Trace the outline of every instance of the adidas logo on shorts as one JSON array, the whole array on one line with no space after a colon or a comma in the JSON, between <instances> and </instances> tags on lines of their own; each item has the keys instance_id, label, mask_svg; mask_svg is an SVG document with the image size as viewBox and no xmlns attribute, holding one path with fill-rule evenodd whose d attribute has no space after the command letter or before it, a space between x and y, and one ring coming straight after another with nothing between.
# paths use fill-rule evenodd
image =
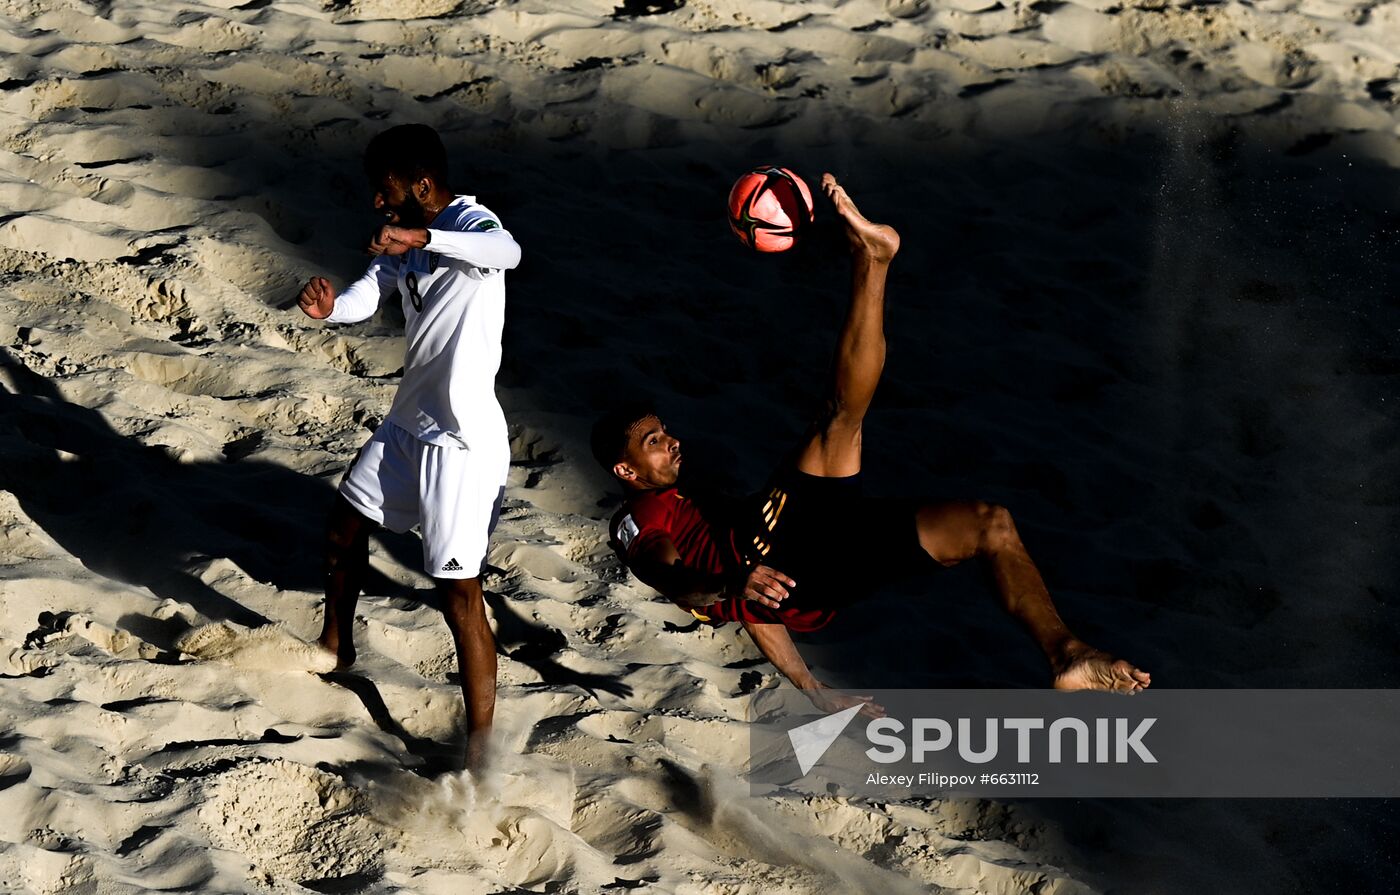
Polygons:
<instances>
[{"instance_id":1,"label":"adidas logo on shorts","mask_svg":"<svg viewBox=\"0 0 1400 895\"><path fill-rule=\"evenodd\" d=\"M442 572L451 572L462 571L463 567L458 562L455 558L451 558L441 569Z\"/></svg>"}]
</instances>

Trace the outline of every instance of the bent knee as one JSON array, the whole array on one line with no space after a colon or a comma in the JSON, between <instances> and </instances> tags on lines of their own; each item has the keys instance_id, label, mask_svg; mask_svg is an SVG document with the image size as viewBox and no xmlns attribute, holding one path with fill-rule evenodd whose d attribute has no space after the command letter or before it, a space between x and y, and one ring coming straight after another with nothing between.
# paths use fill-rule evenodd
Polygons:
<instances>
[{"instance_id":1,"label":"bent knee","mask_svg":"<svg viewBox=\"0 0 1400 895\"><path fill-rule=\"evenodd\" d=\"M325 561L328 569L334 569L347 562L367 555L370 526L359 521L333 518L327 526L325 544Z\"/></svg>"},{"instance_id":2,"label":"bent knee","mask_svg":"<svg viewBox=\"0 0 1400 895\"><path fill-rule=\"evenodd\" d=\"M367 561L368 555L368 546L365 542L357 552L356 545L352 542L340 543L333 537L328 539L323 557L326 571L332 573L347 567L353 568L354 564L362 559Z\"/></svg>"},{"instance_id":3,"label":"bent knee","mask_svg":"<svg viewBox=\"0 0 1400 895\"><path fill-rule=\"evenodd\" d=\"M485 611L484 593L477 578L470 579L437 579L437 585L442 599L443 611L450 621L455 618L484 615Z\"/></svg>"},{"instance_id":4,"label":"bent knee","mask_svg":"<svg viewBox=\"0 0 1400 895\"><path fill-rule=\"evenodd\" d=\"M1011 512L1006 507L978 500L975 505L975 512L979 521L980 533L980 551L984 553L994 553L1018 546L1020 542Z\"/></svg>"}]
</instances>

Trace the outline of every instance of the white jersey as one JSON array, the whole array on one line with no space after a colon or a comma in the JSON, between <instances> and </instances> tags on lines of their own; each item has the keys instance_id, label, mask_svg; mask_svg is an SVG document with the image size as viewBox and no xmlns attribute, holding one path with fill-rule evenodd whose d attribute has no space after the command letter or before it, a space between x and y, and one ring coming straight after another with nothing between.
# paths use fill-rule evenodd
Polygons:
<instances>
[{"instance_id":1,"label":"white jersey","mask_svg":"<svg viewBox=\"0 0 1400 895\"><path fill-rule=\"evenodd\" d=\"M398 256L380 256L370 266L365 275L336 297L329 323L354 323L373 316L382 298L397 289L403 300L407 342L403 377L387 419L425 443L467 448L506 440L506 421L495 395L494 380L500 364L505 300L504 270L517 266L522 250L493 214L471 196L458 196L429 224L429 245Z\"/></svg>"}]
</instances>

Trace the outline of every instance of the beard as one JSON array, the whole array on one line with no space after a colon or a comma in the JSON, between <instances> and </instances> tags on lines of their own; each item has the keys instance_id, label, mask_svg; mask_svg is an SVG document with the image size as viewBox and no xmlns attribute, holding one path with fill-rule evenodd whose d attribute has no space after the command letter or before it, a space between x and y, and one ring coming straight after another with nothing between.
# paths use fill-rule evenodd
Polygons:
<instances>
[{"instance_id":1,"label":"beard","mask_svg":"<svg viewBox=\"0 0 1400 895\"><path fill-rule=\"evenodd\" d=\"M417 197L408 192L405 197L404 202L399 205L389 209L397 219L396 225L407 228L414 229L425 227L428 223L426 210Z\"/></svg>"}]
</instances>

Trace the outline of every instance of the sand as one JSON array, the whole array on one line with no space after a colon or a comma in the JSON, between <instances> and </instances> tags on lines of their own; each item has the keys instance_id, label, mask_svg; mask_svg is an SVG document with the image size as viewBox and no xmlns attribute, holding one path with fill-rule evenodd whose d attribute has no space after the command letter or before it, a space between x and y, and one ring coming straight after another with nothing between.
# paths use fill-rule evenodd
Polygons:
<instances>
[{"instance_id":1,"label":"sand","mask_svg":"<svg viewBox=\"0 0 1400 895\"><path fill-rule=\"evenodd\" d=\"M1400 682L1396 406L1400 402L1394 168L1400 161L1400 6L1362 2L1171 3L815 0L206 2L0 1L0 831L0 890L32 893L231 892L986 892L990 893L1382 891L1394 880L1400 825L1389 802L857 802L750 797L738 783L755 694L784 684L740 631L699 627L629 576L607 549L604 524L618 498L588 457L585 435L597 406L637 388L660 400L692 459L728 487L754 488L803 427L841 310L844 263L828 231L783 258L747 254L724 228L723 197L735 175L760 161L840 175L868 213L905 235L890 287L890 360L865 442L876 492L983 497L1008 505L1073 628L1177 687L1393 686ZM351 328L312 323L290 305L307 276L356 277L373 219L357 160L370 135L404 121L441 130L463 187L499 213L525 250L513 274L500 393L512 426L513 473L485 584L501 654L497 772L479 780L461 770L463 712L451 644L411 535L375 537L354 672L333 673L304 642L319 630L321 528L340 472L388 409L402 363L401 318L393 307ZM825 679L856 686L1043 686L1042 662L969 567L879 595L803 647Z\"/></svg>"}]
</instances>

